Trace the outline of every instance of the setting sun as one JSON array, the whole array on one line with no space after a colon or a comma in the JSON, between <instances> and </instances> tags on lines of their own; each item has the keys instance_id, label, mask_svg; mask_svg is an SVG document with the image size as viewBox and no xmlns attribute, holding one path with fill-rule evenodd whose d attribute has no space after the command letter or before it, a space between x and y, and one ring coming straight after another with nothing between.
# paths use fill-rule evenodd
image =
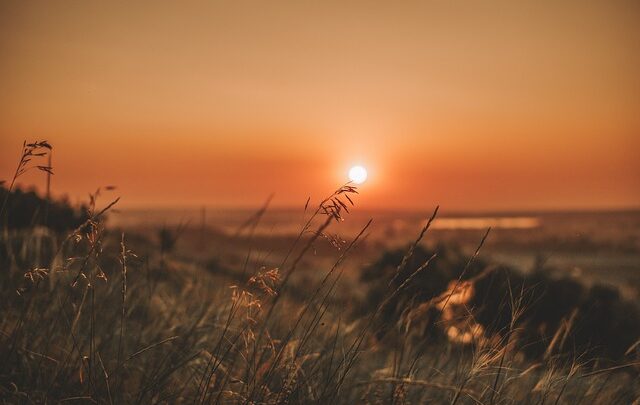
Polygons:
<instances>
[{"instance_id":1,"label":"setting sun","mask_svg":"<svg viewBox=\"0 0 640 405\"><path fill-rule=\"evenodd\" d=\"M359 166L353 166L349 171L348 176L350 180L351 181L357 184L361 184L365 182L367 179L367 172L365 168L361 166L357 165Z\"/></svg>"}]
</instances>

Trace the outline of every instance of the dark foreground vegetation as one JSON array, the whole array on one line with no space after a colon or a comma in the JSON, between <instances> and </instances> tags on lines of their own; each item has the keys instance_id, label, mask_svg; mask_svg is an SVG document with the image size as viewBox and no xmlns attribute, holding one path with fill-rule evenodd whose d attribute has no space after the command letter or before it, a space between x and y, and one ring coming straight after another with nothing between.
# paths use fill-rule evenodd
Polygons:
<instances>
[{"instance_id":1,"label":"dark foreground vegetation","mask_svg":"<svg viewBox=\"0 0 640 405\"><path fill-rule=\"evenodd\" d=\"M357 189L345 185L309 211L298 237L274 267L253 267L252 261L236 267L218 260L204 265L183 260L175 250L175 235L165 228L158 242L108 229L103 221L118 199L101 201L97 192L85 208L75 209L59 202L60 210L49 210L49 225L55 216L66 225L45 227L41 221L18 227L19 218L33 218L45 200L20 205L12 183L4 191L2 237L0 244L0 400L4 403L239 403L243 404L412 403L549 404L637 403L640 395L640 317L637 304L623 300L614 289L549 277L542 266L528 275L493 265L479 258L483 239L475 252L465 253L448 246L425 248L429 224L406 249L385 252L360 272L360 279L345 286L344 262L363 239L369 225L335 251L335 261L314 278L305 277L305 259L317 245L328 240L328 227L347 216ZM46 153L48 143L25 145L25 154Z\"/></svg>"}]
</instances>

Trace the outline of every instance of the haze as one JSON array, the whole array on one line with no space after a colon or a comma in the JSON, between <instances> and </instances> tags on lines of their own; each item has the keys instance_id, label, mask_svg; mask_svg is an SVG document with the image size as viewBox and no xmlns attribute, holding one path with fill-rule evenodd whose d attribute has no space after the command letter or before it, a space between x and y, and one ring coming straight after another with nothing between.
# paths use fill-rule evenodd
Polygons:
<instances>
[{"instance_id":1,"label":"haze","mask_svg":"<svg viewBox=\"0 0 640 405\"><path fill-rule=\"evenodd\" d=\"M640 5L633 1L585 2L403 2L399 3L345 2L51 2L3 1L0 8L0 176L6 180L14 170L22 140L48 139L53 145L54 193L83 198L98 186L117 184L124 206L171 206L200 204L258 206L273 191L275 206L303 205L308 196L319 198L346 181L349 168L357 164L366 167L369 175L358 204L364 207L414 209L440 204L450 209L479 210L628 208L640 206ZM42 174L34 173L23 178L23 185L43 186Z\"/></svg>"}]
</instances>

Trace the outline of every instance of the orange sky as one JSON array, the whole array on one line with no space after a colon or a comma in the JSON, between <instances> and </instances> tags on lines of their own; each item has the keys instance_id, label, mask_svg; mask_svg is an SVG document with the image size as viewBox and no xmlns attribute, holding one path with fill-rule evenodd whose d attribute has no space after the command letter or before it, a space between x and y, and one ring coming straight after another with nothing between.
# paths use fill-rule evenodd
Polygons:
<instances>
[{"instance_id":1,"label":"orange sky","mask_svg":"<svg viewBox=\"0 0 640 405\"><path fill-rule=\"evenodd\" d=\"M125 206L228 205L254 206L274 192L276 205L303 205L308 195L318 199L344 181L349 166L358 162L369 169L370 180L362 187L361 206L411 209L431 207L436 203L455 210L613 208L640 207L640 6L636 1L568 2L301 2L66 2L2 1L0 7L0 179L11 176L23 140L48 139L54 146L54 191L78 199L99 186L117 184ZM43 184L43 178L34 174L23 178L26 184Z\"/></svg>"}]
</instances>

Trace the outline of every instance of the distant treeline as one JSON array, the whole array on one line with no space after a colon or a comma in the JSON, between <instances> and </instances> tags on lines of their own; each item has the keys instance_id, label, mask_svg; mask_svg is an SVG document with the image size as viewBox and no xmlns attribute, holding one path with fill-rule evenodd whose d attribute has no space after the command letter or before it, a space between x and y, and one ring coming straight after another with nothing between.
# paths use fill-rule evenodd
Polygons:
<instances>
[{"instance_id":1,"label":"distant treeline","mask_svg":"<svg viewBox=\"0 0 640 405\"><path fill-rule=\"evenodd\" d=\"M73 207L67 200L49 200L39 196L34 190L24 191L18 188L10 192L4 187L0 187L0 202L4 207L2 222L10 229L21 229L38 225L48 227L57 232L61 232L78 227L88 218L86 207Z\"/></svg>"}]
</instances>

